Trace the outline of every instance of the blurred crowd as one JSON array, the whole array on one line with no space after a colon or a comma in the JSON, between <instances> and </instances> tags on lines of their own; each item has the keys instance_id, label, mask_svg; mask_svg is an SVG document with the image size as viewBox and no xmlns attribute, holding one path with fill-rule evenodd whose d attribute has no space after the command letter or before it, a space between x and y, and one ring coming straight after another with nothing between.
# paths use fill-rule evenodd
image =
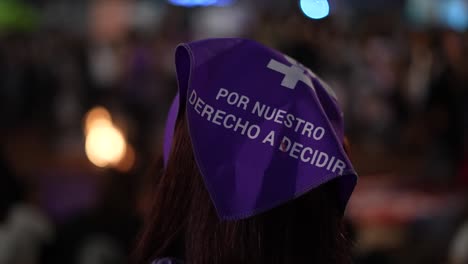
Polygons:
<instances>
[{"instance_id":1,"label":"blurred crowd","mask_svg":"<svg viewBox=\"0 0 468 264\"><path fill-rule=\"evenodd\" d=\"M401 6L352 12L335 0L337 12L322 20L310 20L302 14L296 1L240 1L232 6L188 8L173 6L162 1L43 1L31 5L21 1L5 0L0 7L0 264L27 263L126 263L150 204L153 179L161 172L152 170L159 161L166 112L177 89L172 52L179 43L207 37L247 37L282 51L309 67L326 81L336 92L344 110L347 133L351 146L351 155L361 178L350 206L348 216L355 243L356 263L468 263L468 64L468 31L435 25L417 26L408 22ZM124 166L95 164L87 150L87 118L92 108L104 109L125 139L126 149L132 151L132 159ZM17 24L5 19L7 13L11 14L14 6Z\"/></svg>"}]
</instances>

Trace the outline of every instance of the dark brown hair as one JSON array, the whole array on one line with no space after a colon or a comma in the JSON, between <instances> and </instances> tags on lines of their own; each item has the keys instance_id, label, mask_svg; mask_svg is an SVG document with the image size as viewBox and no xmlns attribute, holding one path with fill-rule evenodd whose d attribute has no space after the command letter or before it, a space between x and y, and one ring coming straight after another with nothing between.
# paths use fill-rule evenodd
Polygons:
<instances>
[{"instance_id":1,"label":"dark brown hair","mask_svg":"<svg viewBox=\"0 0 468 264\"><path fill-rule=\"evenodd\" d=\"M351 263L348 239L343 232L342 214L338 205L335 182L327 183L294 200L272 210L246 219L234 221L223 221L219 220L195 161L185 118L182 114L177 122L172 150L166 170L159 179L155 188L152 214L147 222L135 253L135 263L148 264L156 258L169 257L179 258L190 264L230 264L255 263L259 264L310 263L316 264Z\"/></svg>"}]
</instances>

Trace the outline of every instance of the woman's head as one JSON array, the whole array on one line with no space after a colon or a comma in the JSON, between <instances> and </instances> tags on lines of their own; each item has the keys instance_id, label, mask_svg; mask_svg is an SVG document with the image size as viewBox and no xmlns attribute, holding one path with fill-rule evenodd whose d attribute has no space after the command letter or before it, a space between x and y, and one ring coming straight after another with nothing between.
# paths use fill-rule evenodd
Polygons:
<instances>
[{"instance_id":1,"label":"woman's head","mask_svg":"<svg viewBox=\"0 0 468 264\"><path fill-rule=\"evenodd\" d=\"M356 174L344 150L343 119L333 91L311 71L289 57L251 41L238 39L212 39L179 46L176 52L176 62L179 91L171 109L166 127L165 152L165 169L156 186L153 215L144 234L140 250L141 259L148 262L151 257L178 256L192 263L345 263L348 258L346 240L342 233L342 214L356 181Z\"/></svg>"},{"instance_id":2,"label":"woman's head","mask_svg":"<svg viewBox=\"0 0 468 264\"><path fill-rule=\"evenodd\" d=\"M350 263L349 242L345 233L337 192L336 182L329 182L292 201L261 214L241 220L225 221L219 219L195 160L185 117L183 114L177 122L172 151L165 171L157 181L154 198L153 211L139 245L138 254L139 263L150 263L152 259L170 256L179 258L195 264L225 263Z\"/></svg>"}]
</instances>

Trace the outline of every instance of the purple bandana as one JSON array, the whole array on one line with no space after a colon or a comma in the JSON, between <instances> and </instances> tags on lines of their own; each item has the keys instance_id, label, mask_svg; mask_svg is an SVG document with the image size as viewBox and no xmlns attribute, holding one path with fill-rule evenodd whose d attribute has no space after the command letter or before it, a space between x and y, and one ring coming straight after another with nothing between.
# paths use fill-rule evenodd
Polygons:
<instances>
[{"instance_id":1,"label":"purple bandana","mask_svg":"<svg viewBox=\"0 0 468 264\"><path fill-rule=\"evenodd\" d=\"M357 175L343 148L344 133L342 112L339 108L333 91L310 70L291 58L250 40L242 39L209 39L181 45L176 50L176 63L179 91L171 107L166 125L164 151L166 164L169 156L179 105L186 104L186 117L197 163L220 219L242 219L269 210L295 198L333 179L338 178L341 205L344 209L357 181Z\"/></svg>"}]
</instances>

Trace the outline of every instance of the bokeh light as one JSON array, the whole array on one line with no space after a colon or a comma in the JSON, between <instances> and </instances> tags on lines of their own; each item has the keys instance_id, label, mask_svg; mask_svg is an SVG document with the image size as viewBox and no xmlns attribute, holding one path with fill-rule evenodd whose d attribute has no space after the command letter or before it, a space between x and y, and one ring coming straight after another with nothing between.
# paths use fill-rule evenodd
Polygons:
<instances>
[{"instance_id":1,"label":"bokeh light","mask_svg":"<svg viewBox=\"0 0 468 264\"><path fill-rule=\"evenodd\" d=\"M129 144L127 144L125 153L123 157L120 161L116 166L116 169L122 172L129 172L134 166L136 158L135 152L133 147Z\"/></svg>"},{"instance_id":2,"label":"bokeh light","mask_svg":"<svg viewBox=\"0 0 468 264\"><path fill-rule=\"evenodd\" d=\"M441 20L451 28L458 31L463 31L468 28L468 5L465 1L461 0L451 0L445 2L441 9Z\"/></svg>"},{"instance_id":3,"label":"bokeh light","mask_svg":"<svg viewBox=\"0 0 468 264\"><path fill-rule=\"evenodd\" d=\"M303 13L308 17L312 19L321 19L327 17L329 14L330 8L327 0L301 0L300 2L300 6Z\"/></svg>"},{"instance_id":4,"label":"bokeh light","mask_svg":"<svg viewBox=\"0 0 468 264\"><path fill-rule=\"evenodd\" d=\"M125 158L127 150L127 144L122 132L118 128L113 125L111 116L107 109L100 107L95 107L86 114L85 121L85 132L86 138L85 147L85 151L88 158L93 164L99 167L116 166Z\"/></svg>"},{"instance_id":5,"label":"bokeh light","mask_svg":"<svg viewBox=\"0 0 468 264\"><path fill-rule=\"evenodd\" d=\"M93 125L93 124L101 122L106 122L110 124L112 123L112 119L110 114L106 108L99 106L97 106L93 108L86 114L84 121L85 133L87 135L90 129Z\"/></svg>"},{"instance_id":6,"label":"bokeh light","mask_svg":"<svg viewBox=\"0 0 468 264\"><path fill-rule=\"evenodd\" d=\"M95 122L91 127L89 132L86 138L85 149L88 159L94 164L99 167L105 167L118 164L124 158L126 147L126 142L120 130L119 130L110 123L104 122Z\"/></svg>"}]
</instances>

